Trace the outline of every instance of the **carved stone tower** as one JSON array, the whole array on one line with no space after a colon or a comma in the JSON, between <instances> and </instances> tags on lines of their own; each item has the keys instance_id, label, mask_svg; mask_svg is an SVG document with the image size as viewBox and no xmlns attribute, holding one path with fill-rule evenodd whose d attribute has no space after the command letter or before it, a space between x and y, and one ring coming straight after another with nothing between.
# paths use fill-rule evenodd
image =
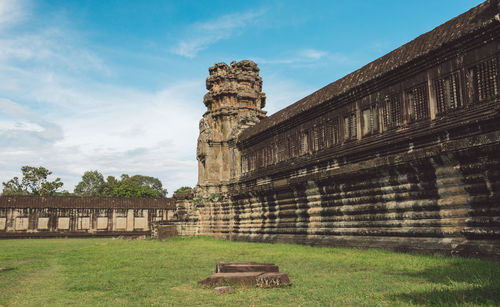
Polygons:
<instances>
[{"instance_id":1,"label":"carved stone tower","mask_svg":"<svg viewBox=\"0 0 500 307\"><path fill-rule=\"evenodd\" d=\"M209 92L203 97L207 110L200 122L200 134L198 139L197 154L199 172L198 177L198 188L204 195L227 192L227 184L233 180L239 178L241 172L240 163L240 153L236 146L237 136L245 129L253 125L266 116L266 112L261 109L265 106L265 95L262 91L262 79L259 75L259 69L254 62L247 60L239 62L232 62L230 66L224 63L218 63L208 69L210 74L206 81L206 87Z\"/></svg>"}]
</instances>

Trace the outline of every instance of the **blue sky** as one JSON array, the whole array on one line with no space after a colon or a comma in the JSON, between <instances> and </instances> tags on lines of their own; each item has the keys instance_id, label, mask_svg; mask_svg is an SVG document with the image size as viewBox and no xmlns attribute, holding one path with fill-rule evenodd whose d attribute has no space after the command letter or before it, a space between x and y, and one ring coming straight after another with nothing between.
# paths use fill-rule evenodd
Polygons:
<instances>
[{"instance_id":1,"label":"blue sky","mask_svg":"<svg viewBox=\"0 0 500 307\"><path fill-rule=\"evenodd\" d=\"M64 189L71 191L85 170L98 170L105 175L142 174L160 178L171 194L179 186L196 185L197 169L195 154L199 120L204 112L203 98L208 68L217 62L251 59L259 65L267 98L266 110L271 114L477 5L482 1L451 0L395 1L386 0L316 1L100 1L60 1L0 0L0 182L19 175L22 165L45 166L65 182Z\"/></svg>"}]
</instances>

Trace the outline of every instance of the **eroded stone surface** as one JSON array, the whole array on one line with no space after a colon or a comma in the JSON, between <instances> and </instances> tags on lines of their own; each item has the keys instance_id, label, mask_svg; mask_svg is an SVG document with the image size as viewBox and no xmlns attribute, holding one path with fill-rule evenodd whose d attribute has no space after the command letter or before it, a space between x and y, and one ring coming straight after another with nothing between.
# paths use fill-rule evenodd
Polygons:
<instances>
[{"instance_id":1,"label":"eroded stone surface","mask_svg":"<svg viewBox=\"0 0 500 307\"><path fill-rule=\"evenodd\" d=\"M200 134L198 139L197 154L199 174L198 179L198 194L208 197L216 198L227 190L221 189L232 178L239 176L240 172L239 166L240 156L239 151L235 145L237 136L245 129L253 125L265 116L265 111L261 110L265 105L265 95L262 91L262 82L257 65L251 61L246 60L239 62L233 62L229 65L219 62L209 69L210 75L206 81L207 88L209 92L205 95L204 100L207 110L199 124Z\"/></svg>"},{"instance_id":2,"label":"eroded stone surface","mask_svg":"<svg viewBox=\"0 0 500 307\"><path fill-rule=\"evenodd\" d=\"M264 274L264 272L236 272L232 273L216 273L201 281L198 283L205 286L216 286L220 285L233 284L247 286L256 284L258 276Z\"/></svg>"},{"instance_id":3,"label":"eroded stone surface","mask_svg":"<svg viewBox=\"0 0 500 307\"><path fill-rule=\"evenodd\" d=\"M270 273L264 273L260 275L256 278L256 285L259 287L266 288L270 288L288 286L292 285L291 281L286 273L278 272L272 272Z\"/></svg>"},{"instance_id":4,"label":"eroded stone surface","mask_svg":"<svg viewBox=\"0 0 500 307\"><path fill-rule=\"evenodd\" d=\"M260 287L278 287L292 285L286 273L279 272L278 268L279 267L271 263L241 262L217 262L216 267L216 273L203 280L198 282L199 284L210 287L213 286L231 284L247 286L256 285Z\"/></svg>"},{"instance_id":5,"label":"eroded stone surface","mask_svg":"<svg viewBox=\"0 0 500 307\"><path fill-rule=\"evenodd\" d=\"M20 237L89 236L137 236L149 234L152 221L160 222L166 221L175 214L175 199L148 199L81 197L72 197L50 196L46 197L34 196L0 196L0 238L7 237ZM121 224L118 226L116 220Z\"/></svg>"},{"instance_id":6,"label":"eroded stone surface","mask_svg":"<svg viewBox=\"0 0 500 307\"><path fill-rule=\"evenodd\" d=\"M230 293L232 293L234 290L234 288L230 286L219 286L221 287L216 287L214 288L214 292L219 295Z\"/></svg>"},{"instance_id":7,"label":"eroded stone surface","mask_svg":"<svg viewBox=\"0 0 500 307\"><path fill-rule=\"evenodd\" d=\"M279 268L275 264L269 263L244 262L217 262L216 267L216 273L223 273L246 272L279 272Z\"/></svg>"},{"instance_id":8,"label":"eroded stone surface","mask_svg":"<svg viewBox=\"0 0 500 307\"><path fill-rule=\"evenodd\" d=\"M500 45L499 0L487 1L388 54L253 125L234 125L234 119L223 112L216 116L216 110L233 100L224 100L225 91L218 91L227 84L233 94L238 88L231 79L228 64L215 64L207 80L207 112L201 125L198 154L200 165L199 184L195 194L199 219L199 233L236 240L295 243L366 248L382 248L401 251L500 257L499 209L500 177L500 100L499 56ZM225 127L240 127L232 135Z\"/></svg>"}]
</instances>

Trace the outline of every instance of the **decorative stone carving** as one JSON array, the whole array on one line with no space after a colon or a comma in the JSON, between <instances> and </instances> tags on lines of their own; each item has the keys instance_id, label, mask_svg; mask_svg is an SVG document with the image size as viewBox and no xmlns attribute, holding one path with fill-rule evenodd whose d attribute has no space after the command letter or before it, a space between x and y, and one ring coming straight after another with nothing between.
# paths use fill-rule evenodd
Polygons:
<instances>
[{"instance_id":1,"label":"decorative stone carving","mask_svg":"<svg viewBox=\"0 0 500 307\"><path fill-rule=\"evenodd\" d=\"M247 60L239 62L233 62L229 65L222 63L218 63L209 68L209 76L206 81L206 87L209 92L203 97L207 110L199 124L200 133L197 146L197 157L199 164L198 187L202 196L207 197L217 198L227 190L224 186L239 176L240 162L240 156L239 151L235 145L239 134L245 129L255 124L265 117L266 112L261 109L265 106L265 95L262 91L262 80L259 74L259 69L254 62Z\"/></svg>"}]
</instances>

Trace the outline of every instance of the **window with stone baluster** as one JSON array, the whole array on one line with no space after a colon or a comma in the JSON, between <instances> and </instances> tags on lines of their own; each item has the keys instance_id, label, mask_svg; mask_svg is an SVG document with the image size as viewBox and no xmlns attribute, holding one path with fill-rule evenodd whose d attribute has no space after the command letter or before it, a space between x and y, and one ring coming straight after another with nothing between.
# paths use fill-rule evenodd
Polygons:
<instances>
[{"instance_id":1,"label":"window with stone baluster","mask_svg":"<svg viewBox=\"0 0 500 307\"><path fill-rule=\"evenodd\" d=\"M497 58L490 58L490 59L483 61L468 69L467 74L467 81L468 85L469 97L471 97L473 102L484 102L499 97L499 91L498 86L499 80L497 62Z\"/></svg>"},{"instance_id":2,"label":"window with stone baluster","mask_svg":"<svg viewBox=\"0 0 500 307\"><path fill-rule=\"evenodd\" d=\"M437 100L438 113L442 114L447 112L461 107L462 105L460 98L459 76L458 72L454 72L443 78L438 79L434 80Z\"/></svg>"},{"instance_id":3,"label":"window with stone baluster","mask_svg":"<svg viewBox=\"0 0 500 307\"><path fill-rule=\"evenodd\" d=\"M406 91L406 95L408 103L408 112L411 120L416 121L428 118L430 113L429 106L429 101L427 87L427 83L423 83L419 85L409 89Z\"/></svg>"},{"instance_id":4,"label":"window with stone baluster","mask_svg":"<svg viewBox=\"0 0 500 307\"><path fill-rule=\"evenodd\" d=\"M382 107L382 121L384 130L386 130L401 126L403 122L402 113L402 106L400 94L391 94L385 96L383 102L381 103Z\"/></svg>"}]
</instances>

